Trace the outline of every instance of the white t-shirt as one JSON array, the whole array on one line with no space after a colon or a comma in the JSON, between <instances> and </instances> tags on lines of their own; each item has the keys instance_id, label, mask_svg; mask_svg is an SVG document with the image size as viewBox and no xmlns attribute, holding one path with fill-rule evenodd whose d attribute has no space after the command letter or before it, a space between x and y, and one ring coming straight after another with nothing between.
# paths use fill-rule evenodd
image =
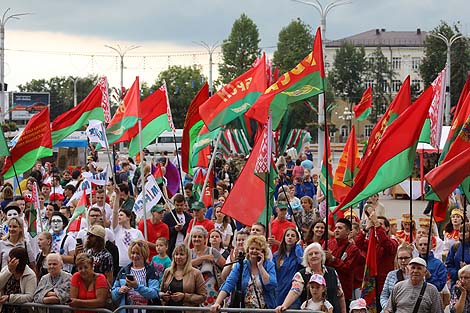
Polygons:
<instances>
[{"instance_id":1,"label":"white t-shirt","mask_svg":"<svg viewBox=\"0 0 470 313\"><path fill-rule=\"evenodd\" d=\"M75 238L70 235L67 236L64 243L62 252L61 250L62 242L65 237L66 233L65 230L61 236L60 234L60 239L59 241L58 239L56 244L54 239L53 237L52 247L52 251L56 253L58 253L62 255L69 255L70 251L75 251L76 246L76 242ZM63 266L63 270L69 272L69 274L72 270L73 265L71 264L64 264Z\"/></svg>"},{"instance_id":2,"label":"white t-shirt","mask_svg":"<svg viewBox=\"0 0 470 313\"><path fill-rule=\"evenodd\" d=\"M314 302L313 299L310 299L302 303L301 308L301 310L307 310L316 311L320 311L322 304L327 308L327 310L333 309L333 307L331 303L326 300L319 302Z\"/></svg>"},{"instance_id":3,"label":"white t-shirt","mask_svg":"<svg viewBox=\"0 0 470 313\"><path fill-rule=\"evenodd\" d=\"M127 265L131 263L128 254L128 249L132 241L140 239L144 241L144 237L140 231L140 230L132 228L126 229L119 225L114 228L115 242L119 252L119 266L122 267ZM126 235L127 232L129 235ZM125 237L127 236L130 238Z\"/></svg>"},{"instance_id":4,"label":"white t-shirt","mask_svg":"<svg viewBox=\"0 0 470 313\"><path fill-rule=\"evenodd\" d=\"M222 232L222 241L225 241L228 235L229 236L233 236L232 226L229 223L224 231L223 228L223 224L221 223L214 223L214 227L221 232Z\"/></svg>"},{"instance_id":5,"label":"white t-shirt","mask_svg":"<svg viewBox=\"0 0 470 313\"><path fill-rule=\"evenodd\" d=\"M184 243L185 233L184 235L181 231L177 233L176 244L175 242L175 247L180 244L182 244ZM179 214L177 212L176 216L179 221L184 225L186 223L185 216L183 213Z\"/></svg>"}]
</instances>

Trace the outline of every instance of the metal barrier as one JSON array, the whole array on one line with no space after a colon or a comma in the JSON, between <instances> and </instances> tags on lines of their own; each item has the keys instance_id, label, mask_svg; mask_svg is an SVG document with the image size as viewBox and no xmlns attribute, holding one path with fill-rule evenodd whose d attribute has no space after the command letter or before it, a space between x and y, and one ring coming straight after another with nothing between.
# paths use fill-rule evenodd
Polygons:
<instances>
[{"instance_id":1,"label":"metal barrier","mask_svg":"<svg viewBox=\"0 0 470 313\"><path fill-rule=\"evenodd\" d=\"M48 304L30 303L19 304L11 303L5 303L9 305L24 307L36 307L46 309L69 310L73 310L90 311L104 313L118 313L123 310L132 309L142 309L156 311L189 311L210 312L210 307L200 307L178 306L170 306L148 305L127 305L121 306L117 308L113 311L103 308L85 308L71 307L67 305ZM273 309L266 309L244 308L224 308L224 307L220 309L220 312L228 312L257 313L273 313L276 311ZM287 310L282 313L305 313L305 310ZM320 311L307 311L313 313L323 313Z\"/></svg>"}]
</instances>

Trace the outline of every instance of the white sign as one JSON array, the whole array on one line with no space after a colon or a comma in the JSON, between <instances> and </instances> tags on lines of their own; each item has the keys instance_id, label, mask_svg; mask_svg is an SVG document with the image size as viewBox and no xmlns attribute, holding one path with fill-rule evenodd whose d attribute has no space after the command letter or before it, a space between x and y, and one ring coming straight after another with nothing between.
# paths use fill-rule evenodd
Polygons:
<instances>
[{"instance_id":1,"label":"white sign","mask_svg":"<svg viewBox=\"0 0 470 313\"><path fill-rule=\"evenodd\" d=\"M145 190L146 210L148 216L152 207L156 205L162 197L162 193L155 179L152 175L149 175L146 182L145 186ZM143 192L141 192L135 201L134 205L133 210L137 216L142 218L144 216L143 207Z\"/></svg>"}]
</instances>

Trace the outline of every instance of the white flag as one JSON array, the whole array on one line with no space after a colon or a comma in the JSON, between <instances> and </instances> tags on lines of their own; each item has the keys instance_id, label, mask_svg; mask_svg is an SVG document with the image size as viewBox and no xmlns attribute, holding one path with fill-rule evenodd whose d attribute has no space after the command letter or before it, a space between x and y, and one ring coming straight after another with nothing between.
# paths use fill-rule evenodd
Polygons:
<instances>
[{"instance_id":1,"label":"white flag","mask_svg":"<svg viewBox=\"0 0 470 313\"><path fill-rule=\"evenodd\" d=\"M89 125L86 130L86 134L89 139L90 142L95 143L99 143L102 147L106 147L107 145L107 141L105 132L103 131L102 122L98 120L89 120Z\"/></svg>"},{"instance_id":2,"label":"white flag","mask_svg":"<svg viewBox=\"0 0 470 313\"><path fill-rule=\"evenodd\" d=\"M85 179L94 184L101 186L105 186L106 184L109 180L109 165L107 165L105 169L101 172L94 173L88 172L83 172L82 175Z\"/></svg>"},{"instance_id":3,"label":"white flag","mask_svg":"<svg viewBox=\"0 0 470 313\"><path fill-rule=\"evenodd\" d=\"M69 203L76 199L80 199L80 197L82 196L84 189L87 195L89 195L90 194L92 189L91 182L90 183L87 179L83 179L73 195L72 196L69 201Z\"/></svg>"},{"instance_id":4,"label":"white flag","mask_svg":"<svg viewBox=\"0 0 470 313\"><path fill-rule=\"evenodd\" d=\"M146 208L147 216L149 216L151 208L157 204L162 197L162 192L159 187L155 179L152 175L149 175L146 182L145 186L145 190ZM143 218L144 214L143 209L143 192L141 192L135 201L133 209L134 213L139 217Z\"/></svg>"}]
</instances>

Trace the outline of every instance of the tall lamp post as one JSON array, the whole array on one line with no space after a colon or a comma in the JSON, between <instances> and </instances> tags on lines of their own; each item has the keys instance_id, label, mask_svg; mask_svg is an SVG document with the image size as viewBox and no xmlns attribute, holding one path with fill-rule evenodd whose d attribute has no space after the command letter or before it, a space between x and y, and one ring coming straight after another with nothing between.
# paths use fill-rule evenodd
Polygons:
<instances>
[{"instance_id":1,"label":"tall lamp post","mask_svg":"<svg viewBox=\"0 0 470 313\"><path fill-rule=\"evenodd\" d=\"M106 47L113 50L113 51L117 52L120 58L120 95L122 100L124 84L123 82L124 64L124 57L126 53L132 50L139 48L141 46L136 45L132 45L127 47L121 47L118 43L117 47L106 45L104 46Z\"/></svg>"},{"instance_id":2,"label":"tall lamp post","mask_svg":"<svg viewBox=\"0 0 470 313\"><path fill-rule=\"evenodd\" d=\"M203 47L208 51L209 55L209 92L211 96L213 93L213 81L212 66L213 64L212 59L213 53L220 45L217 40L214 44L210 45L207 43L203 41L198 41L200 42L192 41L195 43Z\"/></svg>"},{"instance_id":3,"label":"tall lamp post","mask_svg":"<svg viewBox=\"0 0 470 313\"><path fill-rule=\"evenodd\" d=\"M325 51L326 31L326 18L329 12L335 7L343 5L353 3L348 0L335 0L330 2L324 7L320 1L320 0L309 1L303 0L291 0L293 1L301 3L312 6L317 10L320 15L320 25L322 40L322 46L323 52ZM318 167L321 167L321 162L323 154L324 144L324 132L320 128L321 125L325 124L325 117L324 112L325 102L324 93L319 95L318 102L319 106L318 111L318 156L317 160L318 164Z\"/></svg>"},{"instance_id":4,"label":"tall lamp post","mask_svg":"<svg viewBox=\"0 0 470 313\"><path fill-rule=\"evenodd\" d=\"M448 38L442 33L431 33L431 37L432 36L441 40L446 44L447 49L446 72L446 99L444 113L444 125L450 125L451 121L450 116L451 96L450 92L451 80L451 47L453 43L459 39L465 37L461 34L454 34L452 37Z\"/></svg>"},{"instance_id":5,"label":"tall lamp post","mask_svg":"<svg viewBox=\"0 0 470 313\"><path fill-rule=\"evenodd\" d=\"M74 107L78 106L77 105L77 83L79 79L80 81L80 77L76 77L76 78L71 77L68 79L73 81L73 93Z\"/></svg>"},{"instance_id":6,"label":"tall lamp post","mask_svg":"<svg viewBox=\"0 0 470 313\"><path fill-rule=\"evenodd\" d=\"M4 102L5 98L4 91L5 93L4 82L4 55L5 47L4 49L5 31L5 26L9 19L18 19L22 16L32 14L30 13L22 13L7 15L10 9L11 8L7 8L4 12L0 21L0 92L1 90L0 97L0 122L4 122L4 116L5 104Z\"/></svg>"}]
</instances>

